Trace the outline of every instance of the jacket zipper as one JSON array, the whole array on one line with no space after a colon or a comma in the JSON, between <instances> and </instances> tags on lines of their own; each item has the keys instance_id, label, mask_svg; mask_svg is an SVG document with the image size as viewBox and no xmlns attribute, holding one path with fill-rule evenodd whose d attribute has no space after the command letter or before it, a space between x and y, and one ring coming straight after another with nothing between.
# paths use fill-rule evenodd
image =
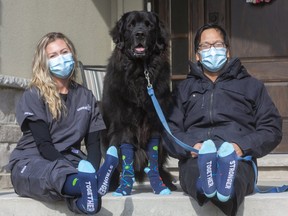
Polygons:
<instances>
[{"instance_id":1,"label":"jacket zipper","mask_svg":"<svg viewBox=\"0 0 288 216\"><path fill-rule=\"evenodd\" d=\"M208 137L211 138L210 135L211 137L211 133L213 129L213 123L214 125L213 116L212 109L213 111L212 107L213 105L214 95L215 83L213 83L213 87L211 92L210 99L209 114L210 122L212 127L209 128L208 133Z\"/></svg>"}]
</instances>

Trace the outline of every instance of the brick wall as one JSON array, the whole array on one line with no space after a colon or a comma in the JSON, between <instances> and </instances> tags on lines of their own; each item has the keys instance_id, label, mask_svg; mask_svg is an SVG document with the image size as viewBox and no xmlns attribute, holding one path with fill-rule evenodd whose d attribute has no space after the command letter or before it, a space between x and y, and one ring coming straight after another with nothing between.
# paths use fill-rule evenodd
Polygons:
<instances>
[{"instance_id":1,"label":"brick wall","mask_svg":"<svg viewBox=\"0 0 288 216\"><path fill-rule=\"evenodd\" d=\"M10 175L5 171L5 165L8 163L10 154L15 147L18 141L22 134L16 121L15 114L15 107L25 88L28 84L29 80L21 78L17 78L13 77L0 75L0 189L7 188L11 187L10 179Z\"/></svg>"}]
</instances>

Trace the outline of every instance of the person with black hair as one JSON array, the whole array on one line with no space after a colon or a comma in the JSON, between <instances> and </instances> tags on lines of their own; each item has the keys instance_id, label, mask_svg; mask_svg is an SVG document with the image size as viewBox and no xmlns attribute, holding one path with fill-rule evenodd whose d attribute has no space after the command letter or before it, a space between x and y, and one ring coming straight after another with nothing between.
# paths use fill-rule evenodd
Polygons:
<instances>
[{"instance_id":1,"label":"person with black hair","mask_svg":"<svg viewBox=\"0 0 288 216\"><path fill-rule=\"evenodd\" d=\"M282 138L282 120L276 107L269 96L263 83L250 75L242 64L239 58L231 58L229 41L225 31L222 27L216 24L206 24L197 31L194 42L197 63L190 62L190 74L172 91L175 102L172 113L167 120L172 133L179 139L198 150L198 154L189 152L183 149L171 140L166 140L166 146L171 156L179 159L179 178L182 189L196 200L201 207L209 200L222 210L227 215L235 215L245 196L254 193L254 182L256 177L251 161L240 160L246 156L251 156L253 161L270 153L280 142Z\"/></svg>"}]
</instances>

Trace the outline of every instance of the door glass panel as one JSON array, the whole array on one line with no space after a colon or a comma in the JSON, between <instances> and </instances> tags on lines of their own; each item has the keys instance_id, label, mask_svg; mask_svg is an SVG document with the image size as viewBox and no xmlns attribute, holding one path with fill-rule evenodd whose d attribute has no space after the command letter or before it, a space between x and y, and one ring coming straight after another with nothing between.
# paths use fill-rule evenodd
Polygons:
<instances>
[{"instance_id":1,"label":"door glass panel","mask_svg":"<svg viewBox=\"0 0 288 216\"><path fill-rule=\"evenodd\" d=\"M173 34L187 34L188 30L188 0L171 0L171 29Z\"/></svg>"},{"instance_id":2,"label":"door glass panel","mask_svg":"<svg viewBox=\"0 0 288 216\"><path fill-rule=\"evenodd\" d=\"M189 46L187 38L178 38L180 39L176 39L172 40L172 67L173 75L185 75L187 74L188 66L188 46Z\"/></svg>"},{"instance_id":3,"label":"door glass panel","mask_svg":"<svg viewBox=\"0 0 288 216\"><path fill-rule=\"evenodd\" d=\"M189 10L188 5L188 0L170 0L170 15L171 19L170 23L171 23L170 27L171 35L171 55L172 71L172 75L186 75L188 72L189 40L188 33L189 25L188 14Z\"/></svg>"}]
</instances>

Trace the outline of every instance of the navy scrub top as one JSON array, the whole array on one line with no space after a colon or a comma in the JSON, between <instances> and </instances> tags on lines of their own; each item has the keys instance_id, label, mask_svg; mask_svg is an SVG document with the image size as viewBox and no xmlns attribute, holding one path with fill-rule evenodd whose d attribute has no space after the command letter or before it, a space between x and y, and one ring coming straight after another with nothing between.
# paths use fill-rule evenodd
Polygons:
<instances>
[{"instance_id":1,"label":"navy scrub top","mask_svg":"<svg viewBox=\"0 0 288 216\"><path fill-rule=\"evenodd\" d=\"M53 120L47 105L41 97L37 88L33 87L26 90L23 95L18 104L16 112L16 117L23 133L23 135L17 144L16 149L21 150L27 150L25 151L20 151L23 158L23 153L26 152L28 156L32 153L36 153L37 147L31 132L25 124L25 119L36 120L42 120L48 124L53 144L58 151L63 151L72 146L80 149L81 140L89 133L105 129L105 125L101 115L95 98L91 91L84 87L76 83L72 83L65 102L67 109L66 115L62 115L61 119L57 120ZM17 155L13 154L16 160Z\"/></svg>"}]
</instances>

